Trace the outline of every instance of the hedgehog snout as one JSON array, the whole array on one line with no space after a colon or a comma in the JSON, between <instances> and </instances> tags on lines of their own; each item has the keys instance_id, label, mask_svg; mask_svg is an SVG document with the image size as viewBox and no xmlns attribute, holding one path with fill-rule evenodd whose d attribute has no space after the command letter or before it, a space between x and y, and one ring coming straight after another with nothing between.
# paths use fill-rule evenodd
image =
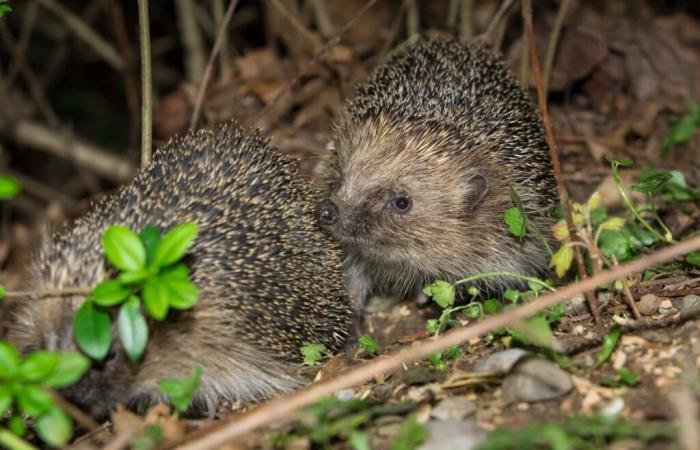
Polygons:
<instances>
[{"instance_id":1,"label":"hedgehog snout","mask_svg":"<svg viewBox=\"0 0 700 450\"><path fill-rule=\"evenodd\" d=\"M329 199L325 199L319 203L316 209L316 216L321 225L325 226L329 226L333 225L337 223L339 218L339 214L338 207Z\"/></svg>"}]
</instances>

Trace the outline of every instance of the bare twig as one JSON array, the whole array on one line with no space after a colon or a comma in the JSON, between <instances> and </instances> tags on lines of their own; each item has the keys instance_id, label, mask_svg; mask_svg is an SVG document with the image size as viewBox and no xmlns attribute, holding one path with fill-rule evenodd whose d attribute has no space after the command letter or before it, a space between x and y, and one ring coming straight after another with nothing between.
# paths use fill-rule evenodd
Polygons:
<instances>
[{"instance_id":1,"label":"bare twig","mask_svg":"<svg viewBox=\"0 0 700 450\"><path fill-rule=\"evenodd\" d=\"M224 38L222 41L219 52L219 69L222 76L227 75L230 70L230 58L228 44L228 39ZM225 13L223 0L212 0L212 9L216 28L221 30L224 20Z\"/></svg>"},{"instance_id":2,"label":"bare twig","mask_svg":"<svg viewBox=\"0 0 700 450\"><path fill-rule=\"evenodd\" d=\"M406 16L406 24L407 34L409 38L414 38L420 35L420 16L418 2L417 0L409 0L408 5Z\"/></svg>"},{"instance_id":3,"label":"bare twig","mask_svg":"<svg viewBox=\"0 0 700 450\"><path fill-rule=\"evenodd\" d=\"M177 0L175 2L178 20L181 37L185 52L185 65L188 81L195 83L200 82L205 66L204 46L199 26L196 20L194 2L193 0Z\"/></svg>"},{"instance_id":4,"label":"bare twig","mask_svg":"<svg viewBox=\"0 0 700 450\"><path fill-rule=\"evenodd\" d=\"M14 125L10 132L13 139L23 145L27 145L73 161L78 164L94 171L107 178L117 181L123 181L132 175L134 169L128 162L114 156L107 151L93 144L75 138L71 139L65 135L50 129L43 125L29 121L20 121Z\"/></svg>"},{"instance_id":5,"label":"bare twig","mask_svg":"<svg viewBox=\"0 0 700 450\"><path fill-rule=\"evenodd\" d=\"M299 21L298 17L281 3L280 0L269 0L274 6L294 27L301 34L311 43L314 45L318 45L319 41L318 37L303 24Z\"/></svg>"},{"instance_id":6,"label":"bare twig","mask_svg":"<svg viewBox=\"0 0 700 450\"><path fill-rule=\"evenodd\" d=\"M562 175L557 145L553 135L548 109L546 95L543 86L536 48L532 19L532 12L530 0L522 0L522 14L527 34L532 70L537 90L538 103L542 116L544 128L560 199L563 206L571 243L576 243L578 240L572 218L571 208L568 193ZM585 293L588 304L598 329L603 325L597 300L594 294L591 290ZM580 247L574 244L577 265L580 276L584 279L588 276Z\"/></svg>"},{"instance_id":7,"label":"bare twig","mask_svg":"<svg viewBox=\"0 0 700 450\"><path fill-rule=\"evenodd\" d=\"M277 94L255 117L253 122L259 121L284 95L305 76L309 73L312 68L316 66L327 53L332 48L340 42L341 38L355 23L361 16L375 4L379 0L369 0L362 9L355 14L346 24L335 37L327 41L325 45L316 53L310 62L306 65L305 69L300 72L291 80L287 84L284 88L280 90Z\"/></svg>"},{"instance_id":8,"label":"bare twig","mask_svg":"<svg viewBox=\"0 0 700 450\"><path fill-rule=\"evenodd\" d=\"M466 327L453 329L439 337L423 341L409 348L384 358L377 358L329 380L314 384L307 388L265 403L246 412L223 420L188 435L182 440L168 444L161 448L175 448L193 450L204 450L214 448L241 437L252 430L289 418L296 411L340 390L348 388L371 380L375 377L399 369L408 363L420 360L434 353L462 343L498 328L509 326L583 292L592 290L599 286L655 265L666 262L700 248L700 235L690 240L670 246L577 283L564 287L553 293L545 295L531 302L488 318L482 321Z\"/></svg>"},{"instance_id":9,"label":"bare twig","mask_svg":"<svg viewBox=\"0 0 700 450\"><path fill-rule=\"evenodd\" d=\"M6 82L8 89L13 83L19 69L18 57L25 54L28 45L33 31L38 9L38 4L36 0L29 2L29 3L25 12L19 36L13 54L13 59L7 71Z\"/></svg>"},{"instance_id":10,"label":"bare twig","mask_svg":"<svg viewBox=\"0 0 700 450\"><path fill-rule=\"evenodd\" d=\"M501 21L513 3L514 0L504 0L496 13L491 20L487 28L482 34L482 38L490 42L490 40L493 36L494 32L501 22Z\"/></svg>"},{"instance_id":11,"label":"bare twig","mask_svg":"<svg viewBox=\"0 0 700 450\"><path fill-rule=\"evenodd\" d=\"M38 0L45 8L49 10L61 19L69 29L98 55L114 68L120 71L124 69L124 62L114 47L105 40L79 17L55 0Z\"/></svg>"},{"instance_id":12,"label":"bare twig","mask_svg":"<svg viewBox=\"0 0 700 450\"><path fill-rule=\"evenodd\" d=\"M238 0L230 0L230 1L223 20L219 28L215 42L211 52L201 81L198 90L193 111L189 125L190 129L194 129L198 121L203 103L206 90L213 71L214 62L224 40L226 35L226 31L234 13Z\"/></svg>"},{"instance_id":13,"label":"bare twig","mask_svg":"<svg viewBox=\"0 0 700 450\"><path fill-rule=\"evenodd\" d=\"M92 431L98 428L99 426L92 418L77 407L63 398L58 392L51 390L51 395L55 404L57 405L80 425L87 430Z\"/></svg>"},{"instance_id":14,"label":"bare twig","mask_svg":"<svg viewBox=\"0 0 700 450\"><path fill-rule=\"evenodd\" d=\"M141 83L142 93L141 122L142 126L141 141L141 164L143 168L148 165L150 161L152 149L152 90L151 67L150 30L149 23L148 0L138 0L139 20L140 47L141 51Z\"/></svg>"},{"instance_id":15,"label":"bare twig","mask_svg":"<svg viewBox=\"0 0 700 450\"><path fill-rule=\"evenodd\" d=\"M460 38L466 40L471 39L473 32L473 0L461 0L460 15Z\"/></svg>"},{"instance_id":16,"label":"bare twig","mask_svg":"<svg viewBox=\"0 0 700 450\"><path fill-rule=\"evenodd\" d=\"M335 28L329 14L327 5L326 4L326 0L310 0L313 8L315 20L321 35L325 38L331 38L335 33Z\"/></svg>"},{"instance_id":17,"label":"bare twig","mask_svg":"<svg viewBox=\"0 0 700 450\"><path fill-rule=\"evenodd\" d=\"M545 57L543 77L543 87L546 95L548 92L550 79L554 61L557 50L560 35L566 15L571 4L572 0L561 0L556 18L551 31L547 49Z\"/></svg>"}]
</instances>

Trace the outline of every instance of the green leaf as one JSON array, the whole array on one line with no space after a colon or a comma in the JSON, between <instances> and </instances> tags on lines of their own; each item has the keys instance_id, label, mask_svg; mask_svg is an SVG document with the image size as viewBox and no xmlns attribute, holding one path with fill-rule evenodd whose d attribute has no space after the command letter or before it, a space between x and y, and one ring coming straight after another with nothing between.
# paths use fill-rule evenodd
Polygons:
<instances>
[{"instance_id":1,"label":"green leaf","mask_svg":"<svg viewBox=\"0 0 700 450\"><path fill-rule=\"evenodd\" d=\"M97 285L92 294L92 299L95 304L106 307L113 306L119 304L131 294L131 289L123 286L121 282L117 280L112 279L103 282Z\"/></svg>"},{"instance_id":2,"label":"green leaf","mask_svg":"<svg viewBox=\"0 0 700 450\"><path fill-rule=\"evenodd\" d=\"M446 366L442 358L443 355L442 352L438 352L431 354L427 359L427 361L436 369L441 370L445 370Z\"/></svg>"},{"instance_id":3,"label":"green leaf","mask_svg":"<svg viewBox=\"0 0 700 450\"><path fill-rule=\"evenodd\" d=\"M537 315L525 320L520 324L514 325L512 331L513 337L526 344L548 349L552 347L553 334L550 324L542 314Z\"/></svg>"},{"instance_id":4,"label":"green leaf","mask_svg":"<svg viewBox=\"0 0 700 450\"><path fill-rule=\"evenodd\" d=\"M0 200L5 200L10 199L14 197L18 194L20 190L20 186L18 182L12 177L5 175L0 175ZM1 4L0 8L2 8Z\"/></svg>"},{"instance_id":5,"label":"green leaf","mask_svg":"<svg viewBox=\"0 0 700 450\"><path fill-rule=\"evenodd\" d=\"M458 358L461 354L461 350L459 346L455 346L448 348L445 352L445 356L453 360Z\"/></svg>"},{"instance_id":6,"label":"green leaf","mask_svg":"<svg viewBox=\"0 0 700 450\"><path fill-rule=\"evenodd\" d=\"M440 324L437 319L429 319L426 323L426 330L430 333L434 333L438 332L440 328Z\"/></svg>"},{"instance_id":7,"label":"green leaf","mask_svg":"<svg viewBox=\"0 0 700 450\"><path fill-rule=\"evenodd\" d=\"M655 194L659 192L673 176L669 173L658 173L640 180L636 183L630 185L630 189L637 192Z\"/></svg>"},{"instance_id":8,"label":"green leaf","mask_svg":"<svg viewBox=\"0 0 700 450\"><path fill-rule=\"evenodd\" d=\"M118 280L121 284L125 285L132 284L138 284L145 280L151 273L146 269L140 269L133 271L123 272L118 276Z\"/></svg>"},{"instance_id":9,"label":"green leaf","mask_svg":"<svg viewBox=\"0 0 700 450\"><path fill-rule=\"evenodd\" d=\"M145 307L151 317L161 322L167 315L171 298L170 290L166 284L159 278L155 278L146 282L142 292L142 296Z\"/></svg>"},{"instance_id":10,"label":"green leaf","mask_svg":"<svg viewBox=\"0 0 700 450\"><path fill-rule=\"evenodd\" d=\"M156 249L162 238L160 230L156 227L152 225L149 225L139 232L139 236L144 246L146 253L146 257L148 264L151 264L154 260Z\"/></svg>"},{"instance_id":11,"label":"green leaf","mask_svg":"<svg viewBox=\"0 0 700 450\"><path fill-rule=\"evenodd\" d=\"M514 236L519 237L524 237L526 229L526 224L525 217L521 210L516 207L513 207L506 210L504 216L505 223L507 224L509 232Z\"/></svg>"},{"instance_id":12,"label":"green leaf","mask_svg":"<svg viewBox=\"0 0 700 450\"><path fill-rule=\"evenodd\" d=\"M118 326L120 338L124 349L129 359L134 363L139 360L145 350L148 339L148 327L145 319L141 313L140 308L140 302L137 297L133 296L121 306L118 316Z\"/></svg>"},{"instance_id":13,"label":"green leaf","mask_svg":"<svg viewBox=\"0 0 700 450\"><path fill-rule=\"evenodd\" d=\"M20 363L20 359L19 354L15 348L11 344L6 341L0 341L0 379L9 380L15 377Z\"/></svg>"},{"instance_id":14,"label":"green leaf","mask_svg":"<svg viewBox=\"0 0 700 450\"><path fill-rule=\"evenodd\" d=\"M91 301L85 301L81 306L77 312L74 319L74 337L80 349L91 358L100 361L104 359L110 348L112 332L110 314L103 309L97 306Z\"/></svg>"},{"instance_id":15,"label":"green leaf","mask_svg":"<svg viewBox=\"0 0 700 450\"><path fill-rule=\"evenodd\" d=\"M199 292L197 288L193 283L186 279L180 279L172 277L160 277L160 281L166 286L170 293L169 306L175 309L183 310L191 308L197 303Z\"/></svg>"},{"instance_id":16,"label":"green leaf","mask_svg":"<svg viewBox=\"0 0 700 450\"><path fill-rule=\"evenodd\" d=\"M696 266L700 266L700 251L696 251L687 255L686 260L688 263Z\"/></svg>"},{"instance_id":17,"label":"green leaf","mask_svg":"<svg viewBox=\"0 0 700 450\"><path fill-rule=\"evenodd\" d=\"M161 279L162 278L181 280L188 280L189 276L189 270L186 264L178 264L163 270L160 275Z\"/></svg>"},{"instance_id":18,"label":"green leaf","mask_svg":"<svg viewBox=\"0 0 700 450\"><path fill-rule=\"evenodd\" d=\"M6 287L5 289L4 285L0 284L0 300L3 300L6 294Z\"/></svg>"},{"instance_id":19,"label":"green leaf","mask_svg":"<svg viewBox=\"0 0 700 450\"><path fill-rule=\"evenodd\" d=\"M45 351L38 351L31 354L20 363L19 370L19 375L23 380L31 382L37 382L43 379L52 372L58 363L59 359L58 355Z\"/></svg>"},{"instance_id":20,"label":"green leaf","mask_svg":"<svg viewBox=\"0 0 700 450\"><path fill-rule=\"evenodd\" d=\"M180 260L185 254L188 249L193 243L197 236L198 232L198 224L190 222L178 225L174 227L163 236L162 240L158 243L153 260L153 264L159 267L166 267Z\"/></svg>"},{"instance_id":21,"label":"green leaf","mask_svg":"<svg viewBox=\"0 0 700 450\"><path fill-rule=\"evenodd\" d=\"M519 298L521 293L517 290L509 288L505 290L503 295L506 300L508 300L513 303L517 302Z\"/></svg>"},{"instance_id":22,"label":"green leaf","mask_svg":"<svg viewBox=\"0 0 700 450\"><path fill-rule=\"evenodd\" d=\"M613 352L618 342L621 335L621 327L616 324L611 329L606 335L603 340L602 347L601 351L597 354L596 359L595 367L599 367L609 359Z\"/></svg>"},{"instance_id":23,"label":"green leaf","mask_svg":"<svg viewBox=\"0 0 700 450\"><path fill-rule=\"evenodd\" d=\"M688 142L700 124L700 105L692 100L686 98L686 105L690 111L687 114L677 119L664 139L662 145L662 156L666 155L671 148Z\"/></svg>"},{"instance_id":24,"label":"green leaf","mask_svg":"<svg viewBox=\"0 0 700 450\"><path fill-rule=\"evenodd\" d=\"M186 411L190 404L195 393L198 389L201 375L201 367L196 367L192 376L184 379L175 379L165 380L160 383L160 390L168 396L171 402L176 409L182 412Z\"/></svg>"},{"instance_id":25,"label":"green leaf","mask_svg":"<svg viewBox=\"0 0 700 450\"><path fill-rule=\"evenodd\" d=\"M569 245L563 244L552 256L550 263L550 267L554 267L556 275L560 278L564 277L570 268L572 264L574 257L574 252L573 248Z\"/></svg>"},{"instance_id":26,"label":"green leaf","mask_svg":"<svg viewBox=\"0 0 700 450\"><path fill-rule=\"evenodd\" d=\"M15 391L16 400L20 410L26 414L36 419L46 412L53 404L52 396L44 389L36 385L29 384L27 385L18 385Z\"/></svg>"},{"instance_id":27,"label":"green leaf","mask_svg":"<svg viewBox=\"0 0 700 450\"><path fill-rule=\"evenodd\" d=\"M641 378L639 374L628 369L623 367L617 371L617 376L619 380L623 385L628 386L632 386L636 385L640 382Z\"/></svg>"},{"instance_id":28,"label":"green leaf","mask_svg":"<svg viewBox=\"0 0 700 450\"><path fill-rule=\"evenodd\" d=\"M368 433L355 430L351 430L349 434L349 440L351 447L355 450L372 450L370 443L370 437Z\"/></svg>"},{"instance_id":29,"label":"green leaf","mask_svg":"<svg viewBox=\"0 0 700 450\"><path fill-rule=\"evenodd\" d=\"M12 392L8 384L0 384L0 416L1 418L4 414L10 407L13 401L13 397Z\"/></svg>"},{"instance_id":30,"label":"green leaf","mask_svg":"<svg viewBox=\"0 0 700 450\"><path fill-rule=\"evenodd\" d=\"M38 418L36 426L37 433L44 442L53 447L62 447L72 440L73 432L73 424L70 418L57 406L54 406L45 413L45 414Z\"/></svg>"},{"instance_id":31,"label":"green leaf","mask_svg":"<svg viewBox=\"0 0 700 450\"><path fill-rule=\"evenodd\" d=\"M89 368L91 364L90 360L81 354L74 352L55 353L58 357L58 362L51 373L42 381L46 385L55 388L63 388L71 385L78 381Z\"/></svg>"},{"instance_id":32,"label":"green leaf","mask_svg":"<svg viewBox=\"0 0 700 450\"><path fill-rule=\"evenodd\" d=\"M422 288L424 293L431 298L443 309L453 305L455 297L455 289L454 285L446 281L438 280Z\"/></svg>"},{"instance_id":33,"label":"green leaf","mask_svg":"<svg viewBox=\"0 0 700 450\"><path fill-rule=\"evenodd\" d=\"M7 422L8 429L17 436L22 437L26 435L28 431L23 418L17 415L11 417Z\"/></svg>"},{"instance_id":34,"label":"green leaf","mask_svg":"<svg viewBox=\"0 0 700 450\"><path fill-rule=\"evenodd\" d=\"M359 345L368 353L373 354L377 354L379 351L379 346L372 336L368 335L364 335L359 338Z\"/></svg>"},{"instance_id":35,"label":"green leaf","mask_svg":"<svg viewBox=\"0 0 700 450\"><path fill-rule=\"evenodd\" d=\"M611 258L615 257L619 261L625 261L631 259L634 255L633 249L630 243L626 238L624 233L620 231L603 230L600 234L598 244L601 251L607 258Z\"/></svg>"},{"instance_id":36,"label":"green leaf","mask_svg":"<svg viewBox=\"0 0 700 450\"><path fill-rule=\"evenodd\" d=\"M110 263L117 268L123 271L135 271L145 267L146 259L146 252L143 243L137 234L133 231L126 227L118 225L113 225L108 228L103 235L103 243L105 254Z\"/></svg>"},{"instance_id":37,"label":"green leaf","mask_svg":"<svg viewBox=\"0 0 700 450\"><path fill-rule=\"evenodd\" d=\"M401 425L396 439L392 445L390 450L412 450L416 448L425 441L427 434L426 429L413 418L409 418Z\"/></svg>"},{"instance_id":38,"label":"green leaf","mask_svg":"<svg viewBox=\"0 0 700 450\"><path fill-rule=\"evenodd\" d=\"M303 362L305 365L312 366L317 364L322 358L322 353L326 351L326 348L324 344L317 343L315 344L304 344L300 350L303 357Z\"/></svg>"},{"instance_id":39,"label":"green leaf","mask_svg":"<svg viewBox=\"0 0 700 450\"><path fill-rule=\"evenodd\" d=\"M502 306L498 300L494 299L489 299L485 301L484 301L483 305L486 312L490 314L496 314L501 312L502 310Z\"/></svg>"}]
</instances>

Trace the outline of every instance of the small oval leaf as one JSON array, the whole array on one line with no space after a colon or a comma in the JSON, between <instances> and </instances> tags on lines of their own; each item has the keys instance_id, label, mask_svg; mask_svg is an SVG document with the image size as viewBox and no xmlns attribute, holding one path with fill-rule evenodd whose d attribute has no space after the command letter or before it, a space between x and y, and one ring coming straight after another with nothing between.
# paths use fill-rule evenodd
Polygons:
<instances>
[{"instance_id":1,"label":"small oval leaf","mask_svg":"<svg viewBox=\"0 0 700 450\"><path fill-rule=\"evenodd\" d=\"M10 407L12 405L13 397L10 387L6 384L0 384L0 417L4 416L4 414Z\"/></svg>"},{"instance_id":2,"label":"small oval leaf","mask_svg":"<svg viewBox=\"0 0 700 450\"><path fill-rule=\"evenodd\" d=\"M0 378L5 379L11 379L16 375L20 362L19 354L15 348L12 345L5 341L0 341Z\"/></svg>"},{"instance_id":3,"label":"small oval leaf","mask_svg":"<svg viewBox=\"0 0 700 450\"><path fill-rule=\"evenodd\" d=\"M158 245L156 249L153 264L159 267L166 267L180 260L185 254L188 248L192 245L198 234L198 224L190 222L178 225L167 232Z\"/></svg>"},{"instance_id":4,"label":"small oval leaf","mask_svg":"<svg viewBox=\"0 0 700 450\"><path fill-rule=\"evenodd\" d=\"M168 288L159 278L148 280L143 289L142 294L145 307L151 317L161 322L166 317L169 307L170 298L171 296Z\"/></svg>"},{"instance_id":5,"label":"small oval leaf","mask_svg":"<svg viewBox=\"0 0 700 450\"><path fill-rule=\"evenodd\" d=\"M102 240L106 257L112 265L121 270L126 271L134 271L145 267L146 259L146 252L143 243L137 234L128 228L120 225L112 225L104 232Z\"/></svg>"},{"instance_id":6,"label":"small oval leaf","mask_svg":"<svg viewBox=\"0 0 700 450\"><path fill-rule=\"evenodd\" d=\"M76 314L74 320L74 337L78 345L83 352L95 360L103 360L109 350L111 342L111 320L109 314L91 301L85 301Z\"/></svg>"},{"instance_id":7,"label":"small oval leaf","mask_svg":"<svg viewBox=\"0 0 700 450\"><path fill-rule=\"evenodd\" d=\"M16 400L20 410L26 414L34 418L38 418L48 410L53 404L53 400L50 394L44 389L36 385L30 384L26 385L19 385L15 391Z\"/></svg>"},{"instance_id":8,"label":"small oval leaf","mask_svg":"<svg viewBox=\"0 0 700 450\"><path fill-rule=\"evenodd\" d=\"M147 261L149 264L152 263L155 256L155 251L158 245L162 238L160 230L154 225L149 225L140 231L139 236L144 246L146 251Z\"/></svg>"},{"instance_id":9,"label":"small oval leaf","mask_svg":"<svg viewBox=\"0 0 700 450\"><path fill-rule=\"evenodd\" d=\"M78 381L91 365L90 360L81 354L74 352L66 352L64 353L57 353L58 358L58 362L54 369L43 381L45 385L55 388L61 388L66 387Z\"/></svg>"},{"instance_id":10,"label":"small oval leaf","mask_svg":"<svg viewBox=\"0 0 700 450\"><path fill-rule=\"evenodd\" d=\"M107 307L115 305L120 303L130 295L131 291L132 290L122 285L122 283L118 280L111 279L103 282L97 285L92 294L92 300L98 305Z\"/></svg>"},{"instance_id":11,"label":"small oval leaf","mask_svg":"<svg viewBox=\"0 0 700 450\"><path fill-rule=\"evenodd\" d=\"M53 447L62 447L70 441L73 435L73 424L70 418L57 406L53 406L37 420L36 429L37 433L43 442Z\"/></svg>"},{"instance_id":12,"label":"small oval leaf","mask_svg":"<svg viewBox=\"0 0 700 450\"><path fill-rule=\"evenodd\" d=\"M161 279L161 282L166 285L170 292L169 306L175 309L182 310L192 308L197 302L199 293L197 287L191 282L185 279Z\"/></svg>"},{"instance_id":13,"label":"small oval leaf","mask_svg":"<svg viewBox=\"0 0 700 450\"><path fill-rule=\"evenodd\" d=\"M0 175L0 200L5 200L10 199L14 197L18 194L20 190L20 186L18 182L12 177L5 175Z\"/></svg>"},{"instance_id":14,"label":"small oval leaf","mask_svg":"<svg viewBox=\"0 0 700 450\"><path fill-rule=\"evenodd\" d=\"M124 349L129 359L134 363L139 360L145 350L148 339L148 327L145 319L140 310L140 302L137 297L133 296L121 306L118 317L118 326L120 338Z\"/></svg>"},{"instance_id":15,"label":"small oval leaf","mask_svg":"<svg viewBox=\"0 0 700 450\"><path fill-rule=\"evenodd\" d=\"M24 381L37 382L43 379L55 368L58 363L59 357L53 353L45 351L38 351L31 354L20 363L19 370L19 375Z\"/></svg>"}]
</instances>

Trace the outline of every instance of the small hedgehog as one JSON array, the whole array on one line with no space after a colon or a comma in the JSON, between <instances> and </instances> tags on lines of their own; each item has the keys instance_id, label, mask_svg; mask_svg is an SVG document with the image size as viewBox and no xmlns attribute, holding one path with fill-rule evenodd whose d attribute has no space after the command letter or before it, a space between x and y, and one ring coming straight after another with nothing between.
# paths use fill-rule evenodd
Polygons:
<instances>
[{"instance_id":1,"label":"small hedgehog","mask_svg":"<svg viewBox=\"0 0 700 450\"><path fill-rule=\"evenodd\" d=\"M117 402L139 408L164 399L157 386L162 379L189 377L197 365L202 367L201 385L194 399L194 410L203 411L216 405L219 400L256 401L301 385L294 362L300 361L300 348L307 343L323 343L330 351L339 349L353 329L354 314L343 286L340 247L318 227L313 210L320 197L300 178L292 162L283 157L263 138L228 124L217 129L202 130L174 140L156 152L150 165L114 196L99 203L69 230L54 236L40 250L33 265L32 288L40 290L93 286L114 274L101 252L101 235L110 224L122 224L138 231L151 224L164 230L182 222L196 222L199 226L199 236L187 255L192 281L200 288L199 301L192 310L172 311L164 322L150 323L151 335L143 359L137 364L129 363L116 338L105 361L95 364L77 384L65 390L65 395L94 416L103 417ZM37 349L76 350L72 333L73 316L83 301L82 296L23 300L9 328L8 338L25 353Z\"/></svg>"},{"instance_id":2,"label":"small hedgehog","mask_svg":"<svg viewBox=\"0 0 700 450\"><path fill-rule=\"evenodd\" d=\"M408 296L418 294L423 285L437 279L456 280L474 274L488 272L542 273L547 267L548 257L541 242L529 236L522 240L510 236L504 222L504 211L512 206L511 187L520 195L528 221L547 235L557 192L540 116L509 71L504 61L479 43L467 43L456 40L438 39L411 44L375 70L366 83L362 84L336 126L331 145L327 198L317 206L318 221L341 242L346 254L344 271L351 300L361 306L369 294ZM484 279L482 286L493 291L519 281L506 277Z\"/></svg>"}]
</instances>

